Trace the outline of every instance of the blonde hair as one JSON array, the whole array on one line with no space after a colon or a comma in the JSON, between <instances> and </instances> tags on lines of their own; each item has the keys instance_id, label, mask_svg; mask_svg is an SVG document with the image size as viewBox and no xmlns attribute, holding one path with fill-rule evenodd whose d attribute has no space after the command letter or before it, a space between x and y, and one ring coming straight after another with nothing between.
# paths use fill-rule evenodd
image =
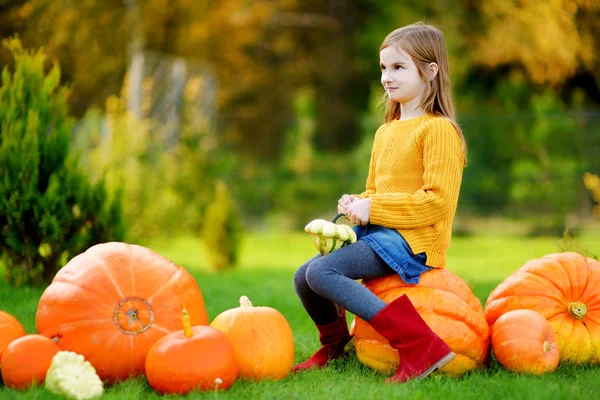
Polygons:
<instances>
[{"instance_id":1,"label":"blonde hair","mask_svg":"<svg viewBox=\"0 0 600 400\"><path fill-rule=\"evenodd\" d=\"M420 105L428 114L444 116L453 124L459 134L462 144L464 165L467 165L467 144L464 136L456 121L454 107L452 99L447 53L443 33L436 27L419 22L395 30L387 35L380 47L380 51L388 47L393 46L400 48L409 54L416 66L420 75L428 84ZM389 122L400 118L400 104L392 100L384 93L385 105L385 121ZM438 65L438 72L433 80L427 79L429 66L432 61Z\"/></svg>"}]
</instances>

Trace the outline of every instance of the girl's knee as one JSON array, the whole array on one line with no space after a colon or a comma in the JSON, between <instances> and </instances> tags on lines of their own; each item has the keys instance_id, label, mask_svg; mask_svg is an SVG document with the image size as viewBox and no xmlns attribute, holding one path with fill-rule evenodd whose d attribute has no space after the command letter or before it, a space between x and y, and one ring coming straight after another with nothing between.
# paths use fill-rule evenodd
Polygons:
<instances>
[{"instance_id":1,"label":"girl's knee","mask_svg":"<svg viewBox=\"0 0 600 400\"><path fill-rule=\"evenodd\" d=\"M293 280L294 282L294 286L297 288L303 288L308 287L307 279L306 276L307 270L309 263L306 263L296 270Z\"/></svg>"},{"instance_id":2,"label":"girl's knee","mask_svg":"<svg viewBox=\"0 0 600 400\"><path fill-rule=\"evenodd\" d=\"M312 290L318 293L322 293L326 289L330 282L332 276L337 275L336 271L330 268L324 263L316 262L312 262L306 270L305 277L307 283Z\"/></svg>"}]
</instances>

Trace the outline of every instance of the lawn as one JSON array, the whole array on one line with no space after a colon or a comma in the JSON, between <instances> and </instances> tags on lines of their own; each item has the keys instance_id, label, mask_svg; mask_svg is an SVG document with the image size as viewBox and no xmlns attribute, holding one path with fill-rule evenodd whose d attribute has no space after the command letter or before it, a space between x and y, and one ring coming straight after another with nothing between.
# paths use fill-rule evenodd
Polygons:
<instances>
[{"instance_id":1,"label":"lawn","mask_svg":"<svg viewBox=\"0 0 600 400\"><path fill-rule=\"evenodd\" d=\"M192 393L185 398L200 399L382 399L388 398L441 399L558 399L593 398L600 389L600 367L579 367L562 364L555 373L540 377L510 373L494 362L487 370L475 372L456 380L437 375L420 382L413 382L403 385L382 385L385 377L363 366L352 354L347 360L334 362L329 368L290 376L279 382L238 382L226 392ZM280 234L248 234L244 242L239 268L219 274L206 271L201 247L195 238L183 237L163 242L149 242L144 244L191 271L203 292L210 320L223 311L237 306L240 295L247 295L255 305L269 306L278 309L288 320L295 337L296 361L303 361L318 348L317 332L296 297L292 283L295 268L315 253L311 241L304 232ZM490 292L498 283L528 260L557 251L557 239L492 236L454 237L448 256L448 268L466 281L483 304ZM23 324L28 332L35 332L35 314L38 301L43 289L11 288L0 279L0 308L16 316ZM156 395L142 377L118 384L108 389L102 399L134 399L171 398ZM43 388L38 387L25 392L12 391L0 387L0 399L38 399L55 398ZM587 236L582 239L583 244L594 254L600 254L600 236Z\"/></svg>"}]
</instances>

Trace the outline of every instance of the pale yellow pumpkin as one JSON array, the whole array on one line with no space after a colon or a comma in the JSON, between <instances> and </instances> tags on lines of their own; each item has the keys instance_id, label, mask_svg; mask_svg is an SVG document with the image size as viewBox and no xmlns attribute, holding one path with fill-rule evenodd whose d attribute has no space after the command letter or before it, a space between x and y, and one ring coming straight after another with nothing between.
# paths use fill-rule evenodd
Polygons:
<instances>
[{"instance_id":1,"label":"pale yellow pumpkin","mask_svg":"<svg viewBox=\"0 0 600 400\"><path fill-rule=\"evenodd\" d=\"M211 326L225 333L232 343L236 356L240 377L253 380L272 379L278 380L287 376L291 369L294 358L294 341L292 331L286 319L280 312L273 308L264 306L254 307L246 296L241 296L240 301L240 307L227 310L220 314L212 321Z\"/></svg>"}]
</instances>

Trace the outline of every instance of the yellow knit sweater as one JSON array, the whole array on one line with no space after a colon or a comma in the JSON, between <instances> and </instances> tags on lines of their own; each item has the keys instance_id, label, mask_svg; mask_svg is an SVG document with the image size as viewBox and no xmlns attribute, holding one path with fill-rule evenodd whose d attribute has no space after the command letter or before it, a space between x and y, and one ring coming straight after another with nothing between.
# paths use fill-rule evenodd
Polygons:
<instances>
[{"instance_id":1,"label":"yellow knit sweater","mask_svg":"<svg viewBox=\"0 0 600 400\"><path fill-rule=\"evenodd\" d=\"M358 196L362 198L371 197L370 222L377 225L397 229L407 241L414 254L425 252L427 256L426 265L441 268L446 266L446 253L450 243L453 217L456 211L463 170L462 144L458 133L450 121L444 117L427 115L404 121L396 120L381 126L375 134L365 191Z\"/></svg>"}]
</instances>

